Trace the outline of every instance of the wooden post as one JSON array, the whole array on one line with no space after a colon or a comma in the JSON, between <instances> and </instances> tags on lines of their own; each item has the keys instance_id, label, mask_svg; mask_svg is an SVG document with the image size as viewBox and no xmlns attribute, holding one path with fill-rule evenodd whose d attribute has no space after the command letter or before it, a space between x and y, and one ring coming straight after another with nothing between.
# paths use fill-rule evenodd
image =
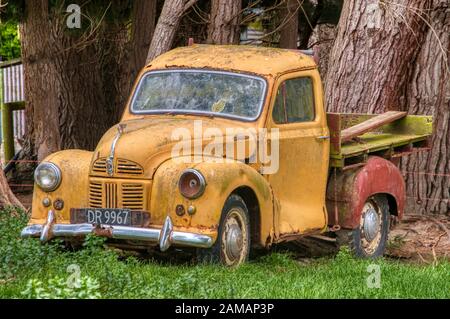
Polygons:
<instances>
[{"instance_id":1,"label":"wooden post","mask_svg":"<svg viewBox=\"0 0 450 319\"><path fill-rule=\"evenodd\" d=\"M13 158L15 154L14 147L14 139L13 122L12 109L9 104L3 102L3 70L0 66L0 103L2 115L2 140L4 152L4 157L5 163L9 162Z\"/></svg>"}]
</instances>

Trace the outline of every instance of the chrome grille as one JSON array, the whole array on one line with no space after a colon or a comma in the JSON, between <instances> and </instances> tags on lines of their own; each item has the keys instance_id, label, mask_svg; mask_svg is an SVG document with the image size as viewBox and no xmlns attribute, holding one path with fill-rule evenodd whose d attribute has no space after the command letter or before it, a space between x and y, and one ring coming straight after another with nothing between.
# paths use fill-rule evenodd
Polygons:
<instances>
[{"instance_id":1,"label":"chrome grille","mask_svg":"<svg viewBox=\"0 0 450 319\"><path fill-rule=\"evenodd\" d=\"M114 164L115 170L115 174L119 175L140 176L144 174L143 168L138 164L134 162L128 160L122 159L117 159ZM92 171L94 174L107 175L107 171L106 158L99 158L93 163L92 167Z\"/></svg>"},{"instance_id":2,"label":"chrome grille","mask_svg":"<svg viewBox=\"0 0 450 319\"><path fill-rule=\"evenodd\" d=\"M135 183L118 181L113 183L109 180L102 181L90 180L89 199L90 207L95 208L122 208L134 210L145 210L146 197L145 192L146 188L144 183Z\"/></svg>"},{"instance_id":3,"label":"chrome grille","mask_svg":"<svg viewBox=\"0 0 450 319\"><path fill-rule=\"evenodd\" d=\"M92 170L93 172L100 173L105 173L106 175L106 160L105 158L101 158L101 159L96 160L93 165Z\"/></svg>"},{"instance_id":4,"label":"chrome grille","mask_svg":"<svg viewBox=\"0 0 450 319\"><path fill-rule=\"evenodd\" d=\"M116 173L120 174L135 175L142 175L143 171L142 167L135 163L134 162L122 159L118 159L117 162Z\"/></svg>"},{"instance_id":5,"label":"chrome grille","mask_svg":"<svg viewBox=\"0 0 450 319\"><path fill-rule=\"evenodd\" d=\"M126 208L137 210L139 210L143 209L144 195L144 187L142 184L134 183L125 183L123 184L122 185L122 205Z\"/></svg>"},{"instance_id":6,"label":"chrome grille","mask_svg":"<svg viewBox=\"0 0 450 319\"><path fill-rule=\"evenodd\" d=\"M90 203L90 207L95 208L102 208L102 183L100 182L95 182L91 181L90 183L89 198Z\"/></svg>"},{"instance_id":7,"label":"chrome grille","mask_svg":"<svg viewBox=\"0 0 450 319\"><path fill-rule=\"evenodd\" d=\"M106 207L104 208L118 208L118 203L117 184L115 183L106 183L104 184L105 192L105 197Z\"/></svg>"}]
</instances>

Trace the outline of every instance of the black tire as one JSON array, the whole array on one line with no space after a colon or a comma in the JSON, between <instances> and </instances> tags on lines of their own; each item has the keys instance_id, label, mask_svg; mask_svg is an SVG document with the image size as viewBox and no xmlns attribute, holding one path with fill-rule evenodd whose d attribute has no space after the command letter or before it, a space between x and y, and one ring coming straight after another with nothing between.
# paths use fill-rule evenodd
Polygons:
<instances>
[{"instance_id":1,"label":"black tire","mask_svg":"<svg viewBox=\"0 0 450 319\"><path fill-rule=\"evenodd\" d=\"M379 195L368 198L363 208L359 227L350 231L346 230L340 231L338 238L341 243L347 243L354 255L361 258L377 258L383 256L387 243L390 224L390 217L388 201L385 196ZM369 231L365 232L365 218L369 218L370 214L373 216L373 212L368 212L373 208L377 216L377 220L378 228L373 231Z\"/></svg>"},{"instance_id":2,"label":"black tire","mask_svg":"<svg viewBox=\"0 0 450 319\"><path fill-rule=\"evenodd\" d=\"M232 194L226 201L222 210L218 233L218 238L212 247L208 249L197 249L197 260L201 263L220 263L226 266L237 266L247 261L250 253L250 220L248 210L246 205L242 198L236 194ZM232 238L238 238L232 241Z\"/></svg>"}]
</instances>

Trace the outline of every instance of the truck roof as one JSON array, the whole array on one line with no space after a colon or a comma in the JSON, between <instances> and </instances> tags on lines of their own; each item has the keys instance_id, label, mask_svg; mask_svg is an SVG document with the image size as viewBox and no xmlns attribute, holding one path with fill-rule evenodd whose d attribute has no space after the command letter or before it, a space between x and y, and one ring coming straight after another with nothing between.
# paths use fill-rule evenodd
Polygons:
<instances>
[{"instance_id":1,"label":"truck roof","mask_svg":"<svg viewBox=\"0 0 450 319\"><path fill-rule=\"evenodd\" d=\"M267 76L273 76L297 69L313 68L317 66L312 58L296 50L240 45L202 45L196 44L191 46L177 48L161 55L152 61L147 67L151 69L188 68L204 69L202 68L221 70L250 73Z\"/></svg>"}]
</instances>

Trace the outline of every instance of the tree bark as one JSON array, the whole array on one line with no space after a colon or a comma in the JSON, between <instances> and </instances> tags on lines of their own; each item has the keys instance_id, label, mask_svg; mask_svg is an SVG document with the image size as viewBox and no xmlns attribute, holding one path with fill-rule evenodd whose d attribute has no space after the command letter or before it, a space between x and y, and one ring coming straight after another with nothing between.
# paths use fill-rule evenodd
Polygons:
<instances>
[{"instance_id":1,"label":"tree bark","mask_svg":"<svg viewBox=\"0 0 450 319\"><path fill-rule=\"evenodd\" d=\"M114 103L117 107L115 111L116 117L115 122L119 121L125 107L133 86L138 75L146 63L146 59L155 28L156 12L157 0L134 0L131 18L131 36L129 36L127 29L122 27L120 24L116 27L112 26L110 34L116 39L106 43L107 46L113 44L109 51L114 54L107 55L111 59L108 65L111 66L107 69L107 73L103 80L106 85L111 84L111 92L115 98ZM122 46L114 46L114 43L122 43ZM107 80L113 76L116 80L114 81Z\"/></svg>"},{"instance_id":2,"label":"tree bark","mask_svg":"<svg viewBox=\"0 0 450 319\"><path fill-rule=\"evenodd\" d=\"M131 79L135 79L137 75L144 66L145 64L147 55L153 35L155 28L157 0L135 0L134 2L132 19L133 23L132 27L131 48L130 71L131 75ZM128 82L132 84L132 81Z\"/></svg>"},{"instance_id":3,"label":"tree bark","mask_svg":"<svg viewBox=\"0 0 450 319\"><path fill-rule=\"evenodd\" d=\"M210 20L208 28L208 35L207 42L211 44L239 44L240 40L240 20L242 5L242 0L212 0L211 9Z\"/></svg>"},{"instance_id":4,"label":"tree bark","mask_svg":"<svg viewBox=\"0 0 450 319\"><path fill-rule=\"evenodd\" d=\"M42 160L49 154L62 149L74 148L93 149L101 136L117 119L113 92L114 87L103 81L104 71L116 66L101 64L109 60L103 50L114 49L121 45L116 42L112 45L107 46L107 41L96 47L96 41L81 43L79 38L68 34L62 14L56 7L48 8L48 0L34 0L27 2L25 19L21 25L22 53L25 77L26 110L28 127L26 138L26 150L32 155L36 154L38 162ZM108 77L109 83L113 82L114 77Z\"/></svg>"},{"instance_id":5,"label":"tree bark","mask_svg":"<svg viewBox=\"0 0 450 319\"><path fill-rule=\"evenodd\" d=\"M2 168L0 166L0 207L12 206L25 210L24 206L22 204L16 197L11 190L9 186L8 181L4 173Z\"/></svg>"},{"instance_id":6,"label":"tree bark","mask_svg":"<svg viewBox=\"0 0 450 319\"><path fill-rule=\"evenodd\" d=\"M187 10L197 1L195 0L165 0L162 10L158 20L150 46L147 56L147 63L148 63L158 56L170 49L174 40L176 32L183 14Z\"/></svg>"},{"instance_id":7,"label":"tree bark","mask_svg":"<svg viewBox=\"0 0 450 319\"><path fill-rule=\"evenodd\" d=\"M48 80L48 75L54 74L54 66L51 62L51 58L47 49L50 45L49 40L50 27L47 22L48 14L48 1L44 0L32 0L27 3L25 15L25 21L20 25L22 56L24 67L24 78L26 101L26 116L27 130L23 148L25 153L34 154L41 158L47 154L58 149L58 140L59 136L56 134L58 125L54 107L56 103L55 95L48 94L51 89L52 84ZM41 105L40 110L35 112L34 105Z\"/></svg>"},{"instance_id":8,"label":"tree bark","mask_svg":"<svg viewBox=\"0 0 450 319\"><path fill-rule=\"evenodd\" d=\"M54 5L50 7L47 0L32 0L26 2L25 16L20 26L22 46L22 55L24 67L27 123L27 131L24 146L24 158L41 161L49 154L62 149L78 148L92 150L104 132L119 120L130 91L134 78L145 62L147 50L144 38L148 39L153 33L155 8L154 1L136 1L132 23L132 40L130 37L125 20L100 19L90 30L77 31L67 29L65 18L65 8ZM120 1L116 0L115 9L120 10ZM106 5L100 11L105 13ZM147 10L147 15L142 13Z\"/></svg>"},{"instance_id":9,"label":"tree bark","mask_svg":"<svg viewBox=\"0 0 450 319\"><path fill-rule=\"evenodd\" d=\"M328 69L330 54L333 47L336 36L336 32L337 30L336 25L330 24L319 24L315 27L314 31L309 40L308 47L318 52L319 61L318 65L319 69L324 85L326 85L326 80Z\"/></svg>"},{"instance_id":10,"label":"tree bark","mask_svg":"<svg viewBox=\"0 0 450 319\"><path fill-rule=\"evenodd\" d=\"M418 58L415 64L416 66L407 92L408 110L410 114L428 114L434 116L434 131L430 151L407 158L402 161L402 168L405 173L408 197L407 206L408 211L421 214L432 213L448 213L450 209L450 88L450 6L446 0L434 0L432 10L429 14L431 27L428 31L426 38Z\"/></svg>"},{"instance_id":11,"label":"tree bark","mask_svg":"<svg viewBox=\"0 0 450 319\"><path fill-rule=\"evenodd\" d=\"M426 23L415 12L429 8L430 0L401 0L394 2L383 2L376 0L349 0L344 2L338 29L338 34L330 58L326 82L326 96L328 111L339 112L362 112L377 113L389 110L402 110L406 108L405 98L406 88L413 64L419 52L421 43L426 32Z\"/></svg>"},{"instance_id":12,"label":"tree bark","mask_svg":"<svg viewBox=\"0 0 450 319\"><path fill-rule=\"evenodd\" d=\"M298 33L299 15L298 13L300 5L297 0L285 0L285 3L280 10L280 16L284 18L282 18L280 34L280 42L279 44L280 48L293 49L297 49Z\"/></svg>"}]
</instances>

